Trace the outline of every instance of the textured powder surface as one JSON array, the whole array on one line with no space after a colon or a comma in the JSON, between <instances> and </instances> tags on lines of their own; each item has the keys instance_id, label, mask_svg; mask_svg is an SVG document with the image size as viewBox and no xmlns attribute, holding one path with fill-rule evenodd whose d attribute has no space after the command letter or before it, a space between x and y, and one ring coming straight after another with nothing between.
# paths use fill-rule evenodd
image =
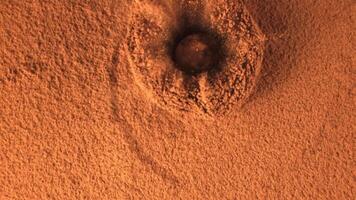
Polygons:
<instances>
[{"instance_id":1,"label":"textured powder surface","mask_svg":"<svg viewBox=\"0 0 356 200\"><path fill-rule=\"evenodd\" d=\"M171 9L152 11L153 19L164 21L180 12L178 7L171 6L179 3L196 8L196 4L213 5L223 8L240 1L173 1L145 1L101 0L18 1L2 0L0 4L0 199L173 199L354 199L355 195L355 76L355 41L354 37L356 8L353 0L325 0L321 1L299 0L244 0L245 7L265 37L265 45L259 78L254 90L242 106L231 106L228 113L217 116L205 116L189 110L180 110L170 106L165 107L155 93L143 89L137 79L140 74L132 70L131 54L127 51L128 37L132 23L141 16L139 11L164 6Z\"/></svg>"}]
</instances>

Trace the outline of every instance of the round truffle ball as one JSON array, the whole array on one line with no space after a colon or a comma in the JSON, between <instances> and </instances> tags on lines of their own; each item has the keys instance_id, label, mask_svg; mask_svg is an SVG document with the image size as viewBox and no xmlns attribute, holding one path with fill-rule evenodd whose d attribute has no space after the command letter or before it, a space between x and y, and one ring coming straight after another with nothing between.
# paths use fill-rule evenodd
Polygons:
<instances>
[{"instance_id":1,"label":"round truffle ball","mask_svg":"<svg viewBox=\"0 0 356 200\"><path fill-rule=\"evenodd\" d=\"M193 34L187 36L180 41L177 46L174 54L174 58L177 66L185 72L194 74L209 70L214 64L214 59L212 42L207 36L200 34Z\"/></svg>"}]
</instances>

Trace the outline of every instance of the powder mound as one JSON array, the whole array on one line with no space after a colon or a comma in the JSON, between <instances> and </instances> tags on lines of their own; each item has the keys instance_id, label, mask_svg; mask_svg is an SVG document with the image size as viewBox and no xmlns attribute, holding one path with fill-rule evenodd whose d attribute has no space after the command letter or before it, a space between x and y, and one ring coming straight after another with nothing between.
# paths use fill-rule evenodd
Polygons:
<instances>
[{"instance_id":1,"label":"powder mound","mask_svg":"<svg viewBox=\"0 0 356 200\"><path fill-rule=\"evenodd\" d=\"M127 48L130 66L135 82L149 99L166 109L192 112L204 114L224 114L234 106L241 106L252 92L256 85L261 69L265 37L251 17L241 1L218 0L213 2L209 1L179 1L179 3L167 4L152 3L150 0L138 3L133 3L130 18L127 42ZM210 35L220 46L220 51L216 52L219 62L209 70L196 74L189 74L180 69L172 58L172 54L180 37L184 37L188 34L195 34L202 33Z\"/></svg>"}]
</instances>

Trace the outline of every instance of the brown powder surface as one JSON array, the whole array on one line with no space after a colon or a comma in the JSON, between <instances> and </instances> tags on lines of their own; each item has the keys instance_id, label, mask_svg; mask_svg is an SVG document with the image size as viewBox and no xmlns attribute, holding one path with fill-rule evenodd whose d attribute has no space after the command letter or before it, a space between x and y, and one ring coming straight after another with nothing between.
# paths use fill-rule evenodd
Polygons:
<instances>
[{"instance_id":1,"label":"brown powder surface","mask_svg":"<svg viewBox=\"0 0 356 200\"><path fill-rule=\"evenodd\" d=\"M321 1L299 0L203 0L199 1L181 0L101 0L17 1L1 0L0 5L0 199L242 199L355 199L355 193L355 45L354 33L356 7L353 0L325 0ZM189 23L216 16L216 21L199 21L200 26L217 27L219 35L232 31L225 39L227 47L236 46L237 60L228 60L222 65L237 70L215 73L215 79L193 78L169 67L172 61L162 46L172 40L165 33L175 33L183 10ZM161 37L141 35L150 21L152 26L147 33L156 27ZM244 77L245 83L238 81L236 85L226 85L233 77ZM152 68L144 69L136 63L150 63ZM238 58L247 58L250 67L243 67L243 60ZM224 112L214 112L219 105L220 101Z\"/></svg>"}]
</instances>

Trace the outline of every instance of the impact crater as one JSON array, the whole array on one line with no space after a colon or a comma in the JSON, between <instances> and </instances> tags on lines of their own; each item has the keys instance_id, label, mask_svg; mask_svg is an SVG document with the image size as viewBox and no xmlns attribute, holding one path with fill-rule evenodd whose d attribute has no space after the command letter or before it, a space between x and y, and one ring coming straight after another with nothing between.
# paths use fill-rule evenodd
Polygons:
<instances>
[{"instance_id":1,"label":"impact crater","mask_svg":"<svg viewBox=\"0 0 356 200\"><path fill-rule=\"evenodd\" d=\"M153 3L147 0L142 3L133 3L136 9L131 13L127 41L127 48L130 67L136 84L141 88L143 93L153 102L168 110L192 112L204 114L217 115L228 112L233 107L237 108L243 104L255 89L261 70L264 49L265 37L251 16L241 0L233 1L226 0L212 1L180 1L171 4L159 3Z\"/></svg>"}]
</instances>

